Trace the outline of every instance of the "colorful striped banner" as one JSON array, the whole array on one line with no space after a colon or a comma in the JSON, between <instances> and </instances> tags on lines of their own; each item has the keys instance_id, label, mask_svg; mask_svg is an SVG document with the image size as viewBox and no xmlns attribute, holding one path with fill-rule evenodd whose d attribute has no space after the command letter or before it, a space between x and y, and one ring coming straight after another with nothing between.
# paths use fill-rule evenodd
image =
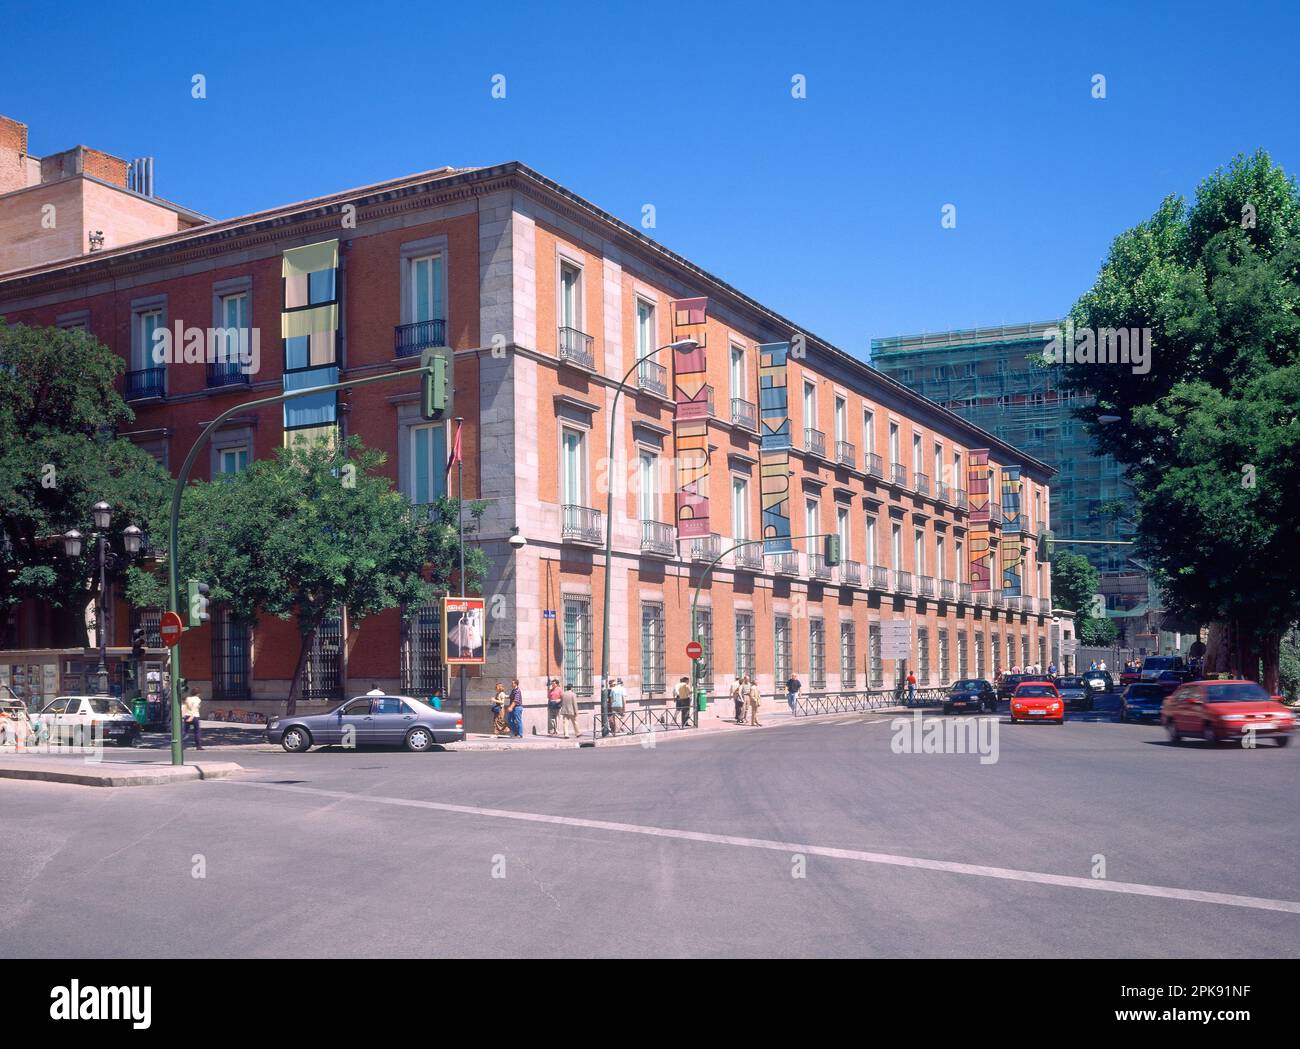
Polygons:
<instances>
[{"instance_id":1,"label":"colorful striped banner","mask_svg":"<svg viewBox=\"0 0 1300 1049\"><path fill-rule=\"evenodd\" d=\"M675 498L677 530L680 538L707 537L710 533L710 514L707 487L710 463L708 433L712 389L708 383L706 345L707 298L701 297L670 302L673 342L691 337L697 344L693 349L673 350L673 375L675 408L674 435L678 482Z\"/></svg>"},{"instance_id":2,"label":"colorful striped banner","mask_svg":"<svg viewBox=\"0 0 1300 1049\"><path fill-rule=\"evenodd\" d=\"M760 452L760 489L762 532L765 554L792 551L790 499L790 458L791 440L788 398L787 368L790 346L788 342L758 345L758 389Z\"/></svg>"}]
</instances>

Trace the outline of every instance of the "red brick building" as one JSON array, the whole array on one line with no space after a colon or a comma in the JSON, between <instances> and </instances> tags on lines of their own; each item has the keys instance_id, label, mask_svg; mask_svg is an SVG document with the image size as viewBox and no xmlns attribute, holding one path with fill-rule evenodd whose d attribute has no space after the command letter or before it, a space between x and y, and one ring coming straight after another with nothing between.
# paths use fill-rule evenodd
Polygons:
<instances>
[{"instance_id":1,"label":"red brick building","mask_svg":"<svg viewBox=\"0 0 1300 1049\"><path fill-rule=\"evenodd\" d=\"M547 676L567 677L589 705L599 692L606 492L614 488L610 675L624 678L632 702L662 702L689 666L683 650L693 635L706 645L705 681L716 694L739 673L756 674L767 693L794 672L812 692L892 687L900 665L880 656L880 623L900 617L913 621L913 668L923 686L1049 659L1050 583L1027 538L1050 525L1049 468L910 391L522 164L447 168L0 274L0 314L13 323L84 326L128 361L124 392L137 415L128 435L175 471L204 424L232 404L332 373L344 379L409 367L426 345L455 349L456 414L465 416L464 494L489 506L477 538L491 561L488 665L470 680L471 729L480 725L492 681L520 677L530 703L541 704ZM199 461L198 477L236 469L286 441L286 426L335 426L386 452L393 483L419 503L441 492L449 428L421 419L416 388L380 382L291 416L275 406L231 418ZM322 702L372 683L424 692L438 677L429 611L404 617L396 610L353 624L343 615L312 657L312 696ZM222 702L270 710L284 698L298 647L295 624L265 618L247 635L217 613L213 626L186 634L184 672ZM676 338L672 301L707 297L707 319L699 330L707 363L708 534L680 541L676 532L672 351L650 355ZM791 439L786 510L792 535L838 534L843 564L826 566L820 545L795 539L792 554L763 556L761 546L741 547L706 576L704 566L736 540L762 536L758 346L794 341L785 373ZM155 364L146 352L153 331L181 326L247 328L260 344L256 371L202 363ZM996 504L986 525L973 522L966 488L974 451L987 450L994 505L1005 477L1019 476L1020 533L1005 534ZM992 592L971 591L972 532L988 533L994 560ZM1020 594L1001 594L997 552L1015 542L1022 551ZM19 646L41 644L41 610L20 614ZM295 258L317 267L294 302ZM126 643L130 615L119 608L113 638ZM688 620L695 586L701 593L694 630ZM630 390L614 404L615 390L631 368Z\"/></svg>"}]
</instances>

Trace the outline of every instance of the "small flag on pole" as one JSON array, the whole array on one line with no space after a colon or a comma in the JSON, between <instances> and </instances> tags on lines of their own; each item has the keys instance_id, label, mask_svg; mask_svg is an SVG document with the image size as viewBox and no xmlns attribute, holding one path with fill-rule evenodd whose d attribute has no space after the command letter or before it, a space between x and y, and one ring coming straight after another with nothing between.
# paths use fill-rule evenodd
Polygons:
<instances>
[{"instance_id":1,"label":"small flag on pole","mask_svg":"<svg viewBox=\"0 0 1300 1049\"><path fill-rule=\"evenodd\" d=\"M463 420L457 424L452 450L446 466L446 476L449 477L453 465L462 461L462 446L461 433L463 426Z\"/></svg>"}]
</instances>

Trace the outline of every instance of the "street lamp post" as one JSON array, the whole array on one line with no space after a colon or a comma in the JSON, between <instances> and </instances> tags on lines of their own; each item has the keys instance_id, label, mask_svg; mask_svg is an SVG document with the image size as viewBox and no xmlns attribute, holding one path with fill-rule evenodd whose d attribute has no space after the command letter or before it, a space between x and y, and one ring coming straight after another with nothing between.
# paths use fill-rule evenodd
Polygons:
<instances>
[{"instance_id":1,"label":"street lamp post","mask_svg":"<svg viewBox=\"0 0 1300 1049\"><path fill-rule=\"evenodd\" d=\"M96 674L97 692L107 694L109 689L107 661L107 572L110 556L107 549L108 530L111 524L112 506L101 499L92 509L96 560L99 579L95 605L95 619L99 658ZM62 536L65 554L71 561L80 558L83 547L83 535L75 527ZM124 549L129 558L140 551L142 539L141 529L130 524L123 532Z\"/></svg>"},{"instance_id":2,"label":"street lamp post","mask_svg":"<svg viewBox=\"0 0 1300 1049\"><path fill-rule=\"evenodd\" d=\"M616 416L618 403L628 379L642 364L666 349L689 350L698 347L698 341L689 337L656 348L635 361L616 388L609 418L609 453L607 461L607 503L605 517L605 547L604 596L602 614L601 709L601 736L608 736L610 633L610 607L612 588L612 529L614 484L613 473L615 442L618 433Z\"/></svg>"}]
</instances>

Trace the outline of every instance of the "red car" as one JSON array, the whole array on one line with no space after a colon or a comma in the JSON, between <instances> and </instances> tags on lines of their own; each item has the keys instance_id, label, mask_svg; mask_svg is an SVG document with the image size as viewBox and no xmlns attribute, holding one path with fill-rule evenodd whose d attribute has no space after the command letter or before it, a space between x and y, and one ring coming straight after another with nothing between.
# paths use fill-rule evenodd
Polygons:
<instances>
[{"instance_id":1,"label":"red car","mask_svg":"<svg viewBox=\"0 0 1300 1049\"><path fill-rule=\"evenodd\" d=\"M1020 720L1053 720L1058 724L1064 724L1065 716L1065 704L1056 686L1049 681L1031 681L1018 685L1010 700L1010 717L1013 724Z\"/></svg>"},{"instance_id":2,"label":"red car","mask_svg":"<svg viewBox=\"0 0 1300 1049\"><path fill-rule=\"evenodd\" d=\"M1171 742L1177 743L1185 736L1198 736L1211 744L1226 740L1244 740L1248 736L1273 738L1279 746L1286 746L1295 727L1295 713L1279 702L1257 683L1245 680L1204 680L1182 685L1163 701L1161 715Z\"/></svg>"}]
</instances>

